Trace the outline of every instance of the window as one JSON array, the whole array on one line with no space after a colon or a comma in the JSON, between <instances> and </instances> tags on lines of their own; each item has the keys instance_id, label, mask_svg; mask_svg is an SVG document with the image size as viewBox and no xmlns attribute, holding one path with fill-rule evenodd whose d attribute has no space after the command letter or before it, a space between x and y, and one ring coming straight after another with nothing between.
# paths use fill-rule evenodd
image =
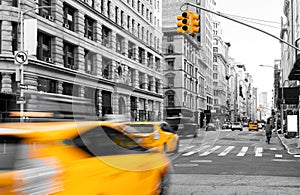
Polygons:
<instances>
[{"instance_id":1,"label":"window","mask_svg":"<svg viewBox=\"0 0 300 195\"><path fill-rule=\"evenodd\" d=\"M216 53L218 52L218 47L213 47L213 52Z\"/></svg>"},{"instance_id":2,"label":"window","mask_svg":"<svg viewBox=\"0 0 300 195\"><path fill-rule=\"evenodd\" d=\"M86 4L90 5L89 6L94 8L95 3L94 0L85 0Z\"/></svg>"},{"instance_id":3,"label":"window","mask_svg":"<svg viewBox=\"0 0 300 195\"><path fill-rule=\"evenodd\" d=\"M103 66L102 72L102 76L107 79L109 79L111 75L112 67L112 60L107 58L102 58L102 68Z\"/></svg>"},{"instance_id":4,"label":"window","mask_svg":"<svg viewBox=\"0 0 300 195\"><path fill-rule=\"evenodd\" d=\"M110 16L111 12L110 14L111 10L110 11L111 7L111 1L107 1L107 15L109 19L110 17Z\"/></svg>"},{"instance_id":5,"label":"window","mask_svg":"<svg viewBox=\"0 0 300 195\"><path fill-rule=\"evenodd\" d=\"M213 79L218 79L218 77L217 73L213 73Z\"/></svg>"},{"instance_id":6,"label":"window","mask_svg":"<svg viewBox=\"0 0 300 195\"><path fill-rule=\"evenodd\" d=\"M169 35L168 37L167 35L167 41L170 42L174 41L174 36L173 35Z\"/></svg>"},{"instance_id":7,"label":"window","mask_svg":"<svg viewBox=\"0 0 300 195\"><path fill-rule=\"evenodd\" d=\"M18 7L18 0L12 0L12 6L14 7ZM0 2L1 2L1 1L0 0Z\"/></svg>"},{"instance_id":8,"label":"window","mask_svg":"<svg viewBox=\"0 0 300 195\"><path fill-rule=\"evenodd\" d=\"M144 63L145 61L145 55L144 57L145 50L139 47L138 50L139 59L139 63Z\"/></svg>"},{"instance_id":9,"label":"window","mask_svg":"<svg viewBox=\"0 0 300 195\"><path fill-rule=\"evenodd\" d=\"M168 98L168 107L174 107L175 106L174 102L175 104L174 99L174 95L172 94L171 96L171 94L167 96Z\"/></svg>"},{"instance_id":10,"label":"window","mask_svg":"<svg viewBox=\"0 0 300 195\"><path fill-rule=\"evenodd\" d=\"M143 89L144 84L143 81L144 83L143 77L144 79L144 74L140 72L139 73L139 88Z\"/></svg>"},{"instance_id":11,"label":"window","mask_svg":"<svg viewBox=\"0 0 300 195\"><path fill-rule=\"evenodd\" d=\"M108 28L104 26L102 26L102 45L106 47L110 48L110 42L111 30Z\"/></svg>"},{"instance_id":12,"label":"window","mask_svg":"<svg viewBox=\"0 0 300 195\"><path fill-rule=\"evenodd\" d=\"M128 17L127 15L127 28L129 31L130 27L130 20L131 20L129 15Z\"/></svg>"},{"instance_id":13,"label":"window","mask_svg":"<svg viewBox=\"0 0 300 195\"><path fill-rule=\"evenodd\" d=\"M133 59L134 61L135 57L135 44L129 41L128 44L128 58Z\"/></svg>"},{"instance_id":14,"label":"window","mask_svg":"<svg viewBox=\"0 0 300 195\"><path fill-rule=\"evenodd\" d=\"M94 54L88 50L85 50L85 56L84 54L85 62L85 72L89 74L92 74L94 69L93 64L94 58Z\"/></svg>"},{"instance_id":15,"label":"window","mask_svg":"<svg viewBox=\"0 0 300 195\"><path fill-rule=\"evenodd\" d=\"M50 93L56 93L57 85L57 81L50 79L49 79L38 77L37 82L38 83L37 90L40 91Z\"/></svg>"},{"instance_id":16,"label":"window","mask_svg":"<svg viewBox=\"0 0 300 195\"><path fill-rule=\"evenodd\" d=\"M50 62L51 54L51 36L48 35L40 32L38 32L38 38L37 43L38 41L37 48L37 59L45 61Z\"/></svg>"},{"instance_id":17,"label":"window","mask_svg":"<svg viewBox=\"0 0 300 195\"><path fill-rule=\"evenodd\" d=\"M63 86L63 90L62 94L64 95L68 95L79 96L79 87L80 86L69 83L64 82L62 86Z\"/></svg>"},{"instance_id":18,"label":"window","mask_svg":"<svg viewBox=\"0 0 300 195\"><path fill-rule=\"evenodd\" d=\"M142 4L141 13L143 17L144 15L144 4Z\"/></svg>"},{"instance_id":19,"label":"window","mask_svg":"<svg viewBox=\"0 0 300 195\"><path fill-rule=\"evenodd\" d=\"M84 97L90 99L94 100L96 96L96 89L89 87L85 87L84 90L85 90Z\"/></svg>"},{"instance_id":20,"label":"window","mask_svg":"<svg viewBox=\"0 0 300 195\"><path fill-rule=\"evenodd\" d=\"M168 65L167 70L174 70L174 60L167 60L167 67Z\"/></svg>"},{"instance_id":21,"label":"window","mask_svg":"<svg viewBox=\"0 0 300 195\"><path fill-rule=\"evenodd\" d=\"M36 9L39 15L44 16L42 17L47 17L51 16L51 8L49 7L44 7L47 6L51 6L51 1L49 0L36 0L36 2L37 8L40 8L38 9Z\"/></svg>"},{"instance_id":22,"label":"window","mask_svg":"<svg viewBox=\"0 0 300 195\"><path fill-rule=\"evenodd\" d=\"M138 0L137 6L137 10L139 14L140 12L140 0Z\"/></svg>"},{"instance_id":23,"label":"window","mask_svg":"<svg viewBox=\"0 0 300 195\"><path fill-rule=\"evenodd\" d=\"M138 25L137 32L138 30L137 35L139 39L140 37L140 26L141 26L138 22Z\"/></svg>"},{"instance_id":24,"label":"window","mask_svg":"<svg viewBox=\"0 0 300 195\"><path fill-rule=\"evenodd\" d=\"M218 70L218 66L217 65L213 65L213 71L217 71Z\"/></svg>"},{"instance_id":25,"label":"window","mask_svg":"<svg viewBox=\"0 0 300 195\"><path fill-rule=\"evenodd\" d=\"M73 69L76 69L75 64L75 46L69 43L65 42L64 43L63 50L64 48L63 62L65 67Z\"/></svg>"},{"instance_id":26,"label":"window","mask_svg":"<svg viewBox=\"0 0 300 195\"><path fill-rule=\"evenodd\" d=\"M121 25L123 28L124 22L124 12L125 11L121 10L121 19L120 17L121 21Z\"/></svg>"},{"instance_id":27,"label":"window","mask_svg":"<svg viewBox=\"0 0 300 195\"><path fill-rule=\"evenodd\" d=\"M63 18L64 22L63 26L68 29L72 31L74 31L74 27L75 21L74 22L75 9L70 6L66 4L64 4L63 11L64 13Z\"/></svg>"},{"instance_id":28,"label":"window","mask_svg":"<svg viewBox=\"0 0 300 195\"><path fill-rule=\"evenodd\" d=\"M124 43L125 39L121 36L117 34L116 37L116 52L123 54L124 52Z\"/></svg>"},{"instance_id":29,"label":"window","mask_svg":"<svg viewBox=\"0 0 300 195\"><path fill-rule=\"evenodd\" d=\"M12 53L14 53L14 51L18 51L18 23L16 22L12 22Z\"/></svg>"},{"instance_id":30,"label":"window","mask_svg":"<svg viewBox=\"0 0 300 195\"><path fill-rule=\"evenodd\" d=\"M213 56L213 62L218 62L217 56Z\"/></svg>"},{"instance_id":31,"label":"window","mask_svg":"<svg viewBox=\"0 0 300 195\"><path fill-rule=\"evenodd\" d=\"M168 45L167 52L167 54L173 54L174 53L174 49L173 45Z\"/></svg>"},{"instance_id":32,"label":"window","mask_svg":"<svg viewBox=\"0 0 300 195\"><path fill-rule=\"evenodd\" d=\"M96 22L87 16L85 16L85 22L84 20L85 26L85 31L84 36L91 40L94 40L94 22Z\"/></svg>"},{"instance_id":33,"label":"window","mask_svg":"<svg viewBox=\"0 0 300 195\"><path fill-rule=\"evenodd\" d=\"M174 77L169 77L167 78L168 80L168 87L174 87Z\"/></svg>"},{"instance_id":34,"label":"window","mask_svg":"<svg viewBox=\"0 0 300 195\"><path fill-rule=\"evenodd\" d=\"M116 5L115 10L115 23L118 24L118 11L119 9Z\"/></svg>"},{"instance_id":35,"label":"window","mask_svg":"<svg viewBox=\"0 0 300 195\"><path fill-rule=\"evenodd\" d=\"M134 35L135 31L135 21L136 20L132 19L132 24L131 29L132 27L132 32Z\"/></svg>"}]
</instances>

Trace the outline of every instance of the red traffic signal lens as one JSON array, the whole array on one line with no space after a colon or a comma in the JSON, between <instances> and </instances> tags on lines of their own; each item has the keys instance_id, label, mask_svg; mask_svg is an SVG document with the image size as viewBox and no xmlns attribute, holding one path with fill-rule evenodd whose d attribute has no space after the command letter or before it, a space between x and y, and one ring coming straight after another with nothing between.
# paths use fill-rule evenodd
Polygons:
<instances>
[{"instance_id":1,"label":"red traffic signal lens","mask_svg":"<svg viewBox=\"0 0 300 195\"><path fill-rule=\"evenodd\" d=\"M182 14L183 15L181 16L186 18L188 15L188 13L187 12L183 12Z\"/></svg>"}]
</instances>

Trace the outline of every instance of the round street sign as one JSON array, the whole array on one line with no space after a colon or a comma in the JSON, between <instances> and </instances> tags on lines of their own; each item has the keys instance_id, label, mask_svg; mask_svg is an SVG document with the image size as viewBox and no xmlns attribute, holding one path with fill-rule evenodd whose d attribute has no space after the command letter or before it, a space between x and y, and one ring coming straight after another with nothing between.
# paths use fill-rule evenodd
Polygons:
<instances>
[{"instance_id":1,"label":"round street sign","mask_svg":"<svg viewBox=\"0 0 300 195\"><path fill-rule=\"evenodd\" d=\"M14 57L16 65L17 64L28 64L28 56L27 51L19 51L15 53L15 57Z\"/></svg>"}]
</instances>

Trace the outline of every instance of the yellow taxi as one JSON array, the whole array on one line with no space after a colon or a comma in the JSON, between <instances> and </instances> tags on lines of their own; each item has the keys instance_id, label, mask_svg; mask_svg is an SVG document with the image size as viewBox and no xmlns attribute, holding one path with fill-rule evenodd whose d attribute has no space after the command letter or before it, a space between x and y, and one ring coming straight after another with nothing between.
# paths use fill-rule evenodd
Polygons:
<instances>
[{"instance_id":1,"label":"yellow taxi","mask_svg":"<svg viewBox=\"0 0 300 195\"><path fill-rule=\"evenodd\" d=\"M171 128L167 122L161 121L163 122L135 122L125 123L131 127L125 129L125 133L130 137L136 141L137 143L146 148L153 148L157 147L162 149L165 152L178 152L179 146L179 136L173 132L172 128Z\"/></svg>"},{"instance_id":2,"label":"yellow taxi","mask_svg":"<svg viewBox=\"0 0 300 195\"><path fill-rule=\"evenodd\" d=\"M259 122L255 121L253 122L249 122L248 125L248 130L250 131L255 130L253 131L258 131L259 130L258 123Z\"/></svg>"},{"instance_id":3,"label":"yellow taxi","mask_svg":"<svg viewBox=\"0 0 300 195\"><path fill-rule=\"evenodd\" d=\"M99 194L115 195L118 194L138 195L143 194L162 194L166 192L168 188L168 172L170 167L170 163L166 155L158 151L143 148L122 132L125 125L111 122L83 121L81 122L56 122L34 123L4 123L0 125L0 194L8 195L13 194L60 194L65 195L84 194L88 195Z\"/></svg>"}]
</instances>

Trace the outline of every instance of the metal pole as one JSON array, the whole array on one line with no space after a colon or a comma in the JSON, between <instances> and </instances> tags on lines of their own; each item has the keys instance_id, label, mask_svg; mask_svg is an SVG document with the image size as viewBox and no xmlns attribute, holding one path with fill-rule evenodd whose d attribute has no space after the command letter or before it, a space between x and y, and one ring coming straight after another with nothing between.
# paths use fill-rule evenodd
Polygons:
<instances>
[{"instance_id":1,"label":"metal pole","mask_svg":"<svg viewBox=\"0 0 300 195\"><path fill-rule=\"evenodd\" d=\"M20 120L21 124L23 122L24 108L24 93L23 89L24 83L24 70L23 63L21 63L20 68L20 97L21 101L20 108ZM20 30L21 36L20 34L21 47L21 51L25 50L24 49L24 31L23 33L24 29L23 23L24 25L24 20L23 16L24 12L22 11L21 10L20 21Z\"/></svg>"},{"instance_id":2,"label":"metal pole","mask_svg":"<svg viewBox=\"0 0 300 195\"><path fill-rule=\"evenodd\" d=\"M289 46L299 51L300 51L300 49L297 47L287 42L280 38L265 31L250 25L242 22L240 21L227 16L219 12L217 12L210 10L198 5L191 3L185 3L181 6L180 10L182 11L182 7L185 6L189 6L189 5L200 9L201 10L208 11L206 12L212 13L219 16L230 20L243 25L256 30L261 32L274 38L278 40L282 43L284 43Z\"/></svg>"},{"instance_id":3,"label":"metal pole","mask_svg":"<svg viewBox=\"0 0 300 195\"><path fill-rule=\"evenodd\" d=\"M283 129L284 115L284 106L285 102L284 95L284 87L283 89L284 85L283 70L281 67L282 76L281 74L282 78L282 97L281 112L281 131L283 134Z\"/></svg>"}]
</instances>

